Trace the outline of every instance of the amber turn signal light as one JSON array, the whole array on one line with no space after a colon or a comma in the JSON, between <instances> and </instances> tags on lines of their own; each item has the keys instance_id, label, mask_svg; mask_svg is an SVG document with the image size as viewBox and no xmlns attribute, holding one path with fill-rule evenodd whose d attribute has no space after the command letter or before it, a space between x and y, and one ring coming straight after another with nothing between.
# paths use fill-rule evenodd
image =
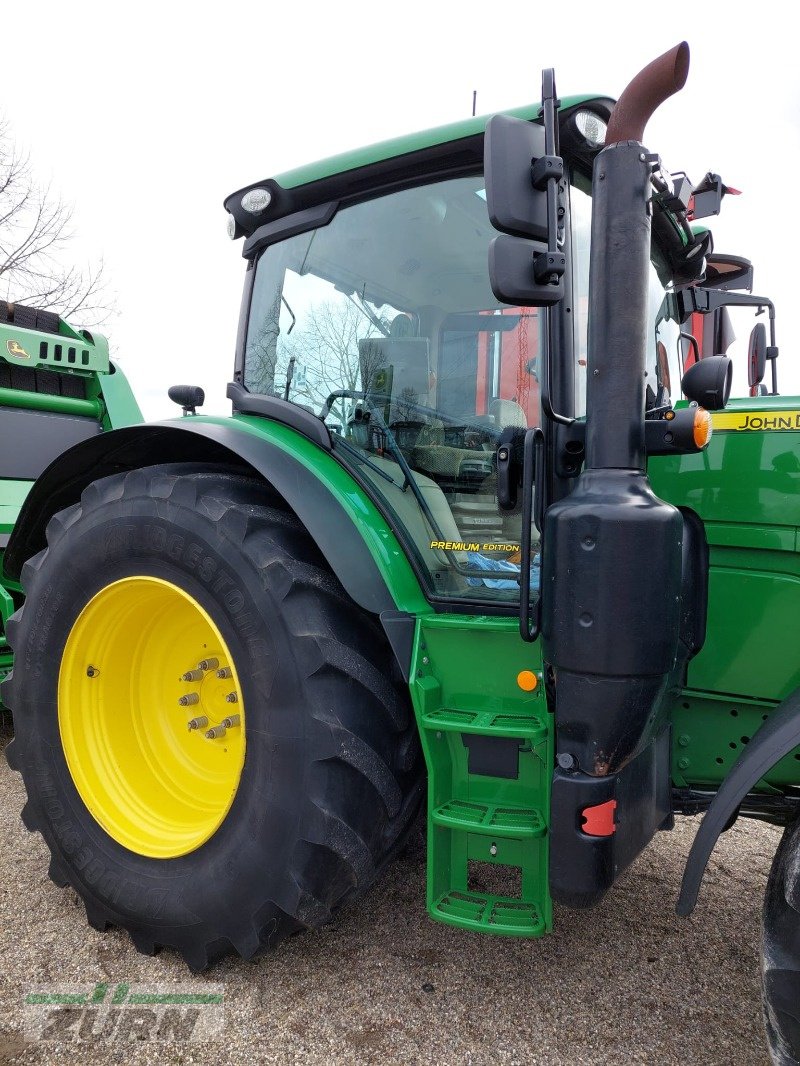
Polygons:
<instances>
[{"instance_id":1,"label":"amber turn signal light","mask_svg":"<svg viewBox=\"0 0 800 1066\"><path fill-rule=\"evenodd\" d=\"M693 435L696 446L700 449L706 447L712 437L713 429L711 414L706 410L702 408L698 408L695 413L693 427Z\"/></svg>"}]
</instances>

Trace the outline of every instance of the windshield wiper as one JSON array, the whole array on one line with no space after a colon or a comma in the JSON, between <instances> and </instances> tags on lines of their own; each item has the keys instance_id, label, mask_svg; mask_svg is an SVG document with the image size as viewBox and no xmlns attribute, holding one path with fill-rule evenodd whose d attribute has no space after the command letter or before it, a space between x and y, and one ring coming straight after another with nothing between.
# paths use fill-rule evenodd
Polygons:
<instances>
[{"instance_id":1,"label":"windshield wiper","mask_svg":"<svg viewBox=\"0 0 800 1066\"><path fill-rule=\"evenodd\" d=\"M291 333L295 326L296 322L296 317L289 304L285 297L286 296L281 295L281 301L286 308L292 319L292 323L286 333L286 337Z\"/></svg>"},{"instance_id":2,"label":"windshield wiper","mask_svg":"<svg viewBox=\"0 0 800 1066\"><path fill-rule=\"evenodd\" d=\"M353 294L345 294L347 299L357 308L384 337L390 336L389 330L375 314L370 310L365 301L363 295L354 292ZM358 302L354 297L356 296L358 297Z\"/></svg>"}]
</instances>

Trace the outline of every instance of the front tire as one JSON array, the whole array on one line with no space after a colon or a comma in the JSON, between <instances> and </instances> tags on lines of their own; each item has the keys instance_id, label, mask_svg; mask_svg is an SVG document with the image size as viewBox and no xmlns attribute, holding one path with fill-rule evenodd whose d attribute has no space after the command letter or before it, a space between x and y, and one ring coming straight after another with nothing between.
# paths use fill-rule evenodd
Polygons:
<instances>
[{"instance_id":1,"label":"front tire","mask_svg":"<svg viewBox=\"0 0 800 1066\"><path fill-rule=\"evenodd\" d=\"M247 958L300 929L324 925L341 905L365 891L401 843L423 796L422 760L409 700L379 623L350 602L303 527L262 482L225 470L198 472L166 465L118 475L90 484L79 503L54 517L47 528L48 547L23 568L24 606L8 625L16 663L2 693L14 716L16 736L7 751L9 763L22 774L29 799L22 814L28 828L41 832L51 852L50 876L59 885L71 884L83 899L90 924L101 929L111 924L127 929L140 952L153 953L160 945L176 948L195 971L232 950ZM238 715L221 738L204 735L227 710Z\"/></svg>"},{"instance_id":2,"label":"front tire","mask_svg":"<svg viewBox=\"0 0 800 1066\"><path fill-rule=\"evenodd\" d=\"M776 1066L796 1066L800 1061L800 818L786 828L772 864L765 895L763 922L762 961L762 986L765 1024L771 1057Z\"/></svg>"}]
</instances>

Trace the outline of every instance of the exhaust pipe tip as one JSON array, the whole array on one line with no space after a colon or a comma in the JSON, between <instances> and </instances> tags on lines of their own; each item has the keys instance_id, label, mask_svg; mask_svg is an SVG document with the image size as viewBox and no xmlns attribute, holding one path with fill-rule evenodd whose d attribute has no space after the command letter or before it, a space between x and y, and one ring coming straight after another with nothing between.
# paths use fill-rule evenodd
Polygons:
<instances>
[{"instance_id":1,"label":"exhaust pipe tip","mask_svg":"<svg viewBox=\"0 0 800 1066\"><path fill-rule=\"evenodd\" d=\"M623 91L610 117L606 138L606 146L625 141L642 141L645 127L655 111L663 102L682 88L687 80L690 62L689 44L685 40L657 58L640 71Z\"/></svg>"}]
</instances>

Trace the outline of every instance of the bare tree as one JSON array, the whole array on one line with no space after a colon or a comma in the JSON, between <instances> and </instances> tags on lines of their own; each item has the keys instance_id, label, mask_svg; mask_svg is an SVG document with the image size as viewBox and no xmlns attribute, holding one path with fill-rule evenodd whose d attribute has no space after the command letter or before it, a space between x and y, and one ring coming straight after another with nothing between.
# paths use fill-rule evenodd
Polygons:
<instances>
[{"instance_id":1,"label":"bare tree","mask_svg":"<svg viewBox=\"0 0 800 1066\"><path fill-rule=\"evenodd\" d=\"M247 357L247 383L251 391L284 396L288 368L292 359L291 399L319 411L330 395L338 391L358 392L372 382L385 357L384 353L363 344L368 339L388 333L388 322L371 315L352 299L341 298L316 304L307 310L304 329L280 331L281 298L278 296L260 322L248 344ZM355 397L345 397L333 404L332 412L344 425L358 402Z\"/></svg>"},{"instance_id":2,"label":"bare tree","mask_svg":"<svg viewBox=\"0 0 800 1066\"><path fill-rule=\"evenodd\" d=\"M12 139L6 122L0 121L0 288L3 298L39 308L52 309L67 318L79 315L83 325L97 325L106 320L111 310L102 261L96 266L83 269L64 264L64 251L73 238L71 207L51 192L50 186L41 186L35 181L28 156L21 152Z\"/></svg>"}]
</instances>

